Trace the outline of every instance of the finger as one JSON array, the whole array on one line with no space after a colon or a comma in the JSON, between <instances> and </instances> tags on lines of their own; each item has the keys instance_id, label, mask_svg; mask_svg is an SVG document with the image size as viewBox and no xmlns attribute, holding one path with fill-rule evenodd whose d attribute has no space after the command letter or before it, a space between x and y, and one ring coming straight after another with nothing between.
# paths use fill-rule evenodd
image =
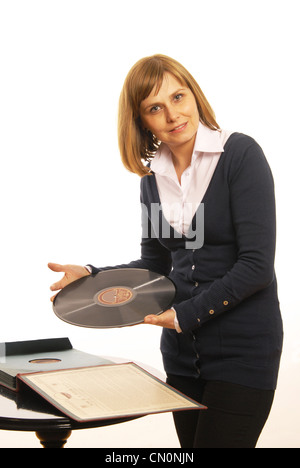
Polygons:
<instances>
[{"instance_id":1,"label":"finger","mask_svg":"<svg viewBox=\"0 0 300 468\"><path fill-rule=\"evenodd\" d=\"M50 298L51 302L54 302L55 299L57 295L58 294L54 295Z\"/></svg>"},{"instance_id":2,"label":"finger","mask_svg":"<svg viewBox=\"0 0 300 468\"><path fill-rule=\"evenodd\" d=\"M150 324L157 325L159 322L159 317L154 315L149 315L145 317L144 320L145 323Z\"/></svg>"},{"instance_id":3,"label":"finger","mask_svg":"<svg viewBox=\"0 0 300 468\"><path fill-rule=\"evenodd\" d=\"M50 286L50 288L51 291L57 291L63 288L62 287L62 286L59 285L59 283L56 283Z\"/></svg>"},{"instance_id":4,"label":"finger","mask_svg":"<svg viewBox=\"0 0 300 468\"><path fill-rule=\"evenodd\" d=\"M64 277L63 279L51 285L50 288L51 291L56 291L60 290L64 288L66 284L64 280Z\"/></svg>"}]
</instances>

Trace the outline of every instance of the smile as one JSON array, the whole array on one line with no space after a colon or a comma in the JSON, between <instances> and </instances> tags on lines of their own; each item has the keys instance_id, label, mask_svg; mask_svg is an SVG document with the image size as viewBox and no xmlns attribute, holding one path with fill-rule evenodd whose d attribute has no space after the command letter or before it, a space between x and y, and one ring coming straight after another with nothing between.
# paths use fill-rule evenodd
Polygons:
<instances>
[{"instance_id":1,"label":"smile","mask_svg":"<svg viewBox=\"0 0 300 468\"><path fill-rule=\"evenodd\" d=\"M177 127L176 127L169 132L170 133L178 133L184 130L186 127L188 123L186 121L185 123Z\"/></svg>"}]
</instances>

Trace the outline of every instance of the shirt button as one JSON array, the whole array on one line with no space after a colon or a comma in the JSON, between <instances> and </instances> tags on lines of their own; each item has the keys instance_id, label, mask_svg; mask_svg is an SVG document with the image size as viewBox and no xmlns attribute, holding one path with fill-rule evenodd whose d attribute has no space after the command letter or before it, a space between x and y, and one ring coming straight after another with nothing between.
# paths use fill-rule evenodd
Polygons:
<instances>
[{"instance_id":1,"label":"shirt button","mask_svg":"<svg viewBox=\"0 0 300 468\"><path fill-rule=\"evenodd\" d=\"M197 287L199 286L199 283L197 282L195 282L194 286Z\"/></svg>"},{"instance_id":2,"label":"shirt button","mask_svg":"<svg viewBox=\"0 0 300 468\"><path fill-rule=\"evenodd\" d=\"M213 315L215 312L212 308L209 312L210 315Z\"/></svg>"},{"instance_id":3,"label":"shirt button","mask_svg":"<svg viewBox=\"0 0 300 468\"><path fill-rule=\"evenodd\" d=\"M193 265L192 268L192 270L195 270L195 265Z\"/></svg>"}]
</instances>

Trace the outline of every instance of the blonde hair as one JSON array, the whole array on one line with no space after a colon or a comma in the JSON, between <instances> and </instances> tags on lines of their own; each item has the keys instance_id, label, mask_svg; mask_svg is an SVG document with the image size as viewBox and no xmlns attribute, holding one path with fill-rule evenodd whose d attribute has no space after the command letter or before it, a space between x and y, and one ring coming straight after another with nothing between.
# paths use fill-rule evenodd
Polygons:
<instances>
[{"instance_id":1,"label":"blonde hair","mask_svg":"<svg viewBox=\"0 0 300 468\"><path fill-rule=\"evenodd\" d=\"M177 61L167 56L158 54L139 60L130 70L125 80L119 101L118 128L118 135L119 147L123 164L128 170L141 176L149 174L149 168L144 164L153 158L160 145L160 141L150 132L145 131L142 125L140 117L140 108L141 102L149 96L153 89L157 94L161 86L165 74L170 73L183 85L188 86L192 92L196 100L198 108L200 120L203 124L211 129L215 130L219 129L214 113L211 107L198 84L189 72Z\"/></svg>"}]
</instances>

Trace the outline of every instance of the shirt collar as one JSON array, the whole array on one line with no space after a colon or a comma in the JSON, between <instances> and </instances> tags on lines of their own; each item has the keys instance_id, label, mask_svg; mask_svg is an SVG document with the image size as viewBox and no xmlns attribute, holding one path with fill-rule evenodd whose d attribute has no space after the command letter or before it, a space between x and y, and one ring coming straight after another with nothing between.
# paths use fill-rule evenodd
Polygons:
<instances>
[{"instance_id":1,"label":"shirt collar","mask_svg":"<svg viewBox=\"0 0 300 468\"><path fill-rule=\"evenodd\" d=\"M207 127L199 121L199 124L194 147L192 159L192 163L195 161L201 152L210 153L219 153L224 151L224 147L222 141L222 132L218 130L213 130ZM155 173L162 174L170 173L170 159L172 162L172 155L170 150L166 144L162 143L159 148L151 162L151 168ZM173 167L172 163L171 167Z\"/></svg>"},{"instance_id":2,"label":"shirt collar","mask_svg":"<svg viewBox=\"0 0 300 468\"><path fill-rule=\"evenodd\" d=\"M224 148L221 137L221 130L213 130L209 128L200 122L199 124L193 152L199 151L197 152L216 153L223 152Z\"/></svg>"}]
</instances>

